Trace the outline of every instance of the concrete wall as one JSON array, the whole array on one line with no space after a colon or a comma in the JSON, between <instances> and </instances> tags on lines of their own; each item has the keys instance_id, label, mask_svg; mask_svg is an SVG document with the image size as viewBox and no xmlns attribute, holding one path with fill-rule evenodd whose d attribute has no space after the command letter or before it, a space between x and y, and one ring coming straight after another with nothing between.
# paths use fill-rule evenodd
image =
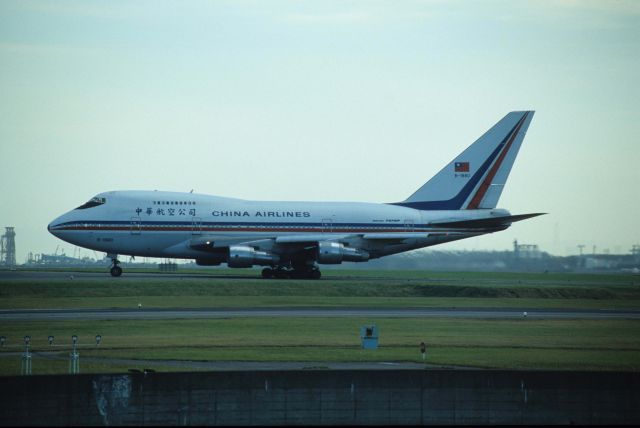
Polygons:
<instances>
[{"instance_id":1,"label":"concrete wall","mask_svg":"<svg viewBox=\"0 0 640 428\"><path fill-rule=\"evenodd\" d=\"M32 376L1 378L0 425L181 425L384 424L407 425L428 424L640 424L640 373L456 370L375 370L313 371L294 371L161 373L114 375Z\"/></svg>"}]
</instances>

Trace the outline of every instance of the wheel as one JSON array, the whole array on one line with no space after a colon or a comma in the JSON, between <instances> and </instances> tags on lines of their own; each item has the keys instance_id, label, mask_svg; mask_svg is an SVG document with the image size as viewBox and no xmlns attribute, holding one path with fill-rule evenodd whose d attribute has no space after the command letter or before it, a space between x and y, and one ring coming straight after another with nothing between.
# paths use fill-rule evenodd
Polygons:
<instances>
[{"instance_id":1,"label":"wheel","mask_svg":"<svg viewBox=\"0 0 640 428\"><path fill-rule=\"evenodd\" d=\"M273 278L274 274L274 272L271 268L267 267L262 270L262 277L268 279Z\"/></svg>"},{"instance_id":2,"label":"wheel","mask_svg":"<svg viewBox=\"0 0 640 428\"><path fill-rule=\"evenodd\" d=\"M110 271L111 276L116 277L117 277L121 276L122 272L122 268L116 265L111 268Z\"/></svg>"},{"instance_id":3,"label":"wheel","mask_svg":"<svg viewBox=\"0 0 640 428\"><path fill-rule=\"evenodd\" d=\"M321 278L321 273L319 269L314 269L310 274L310 278L312 279L316 279L316 280Z\"/></svg>"}]
</instances>

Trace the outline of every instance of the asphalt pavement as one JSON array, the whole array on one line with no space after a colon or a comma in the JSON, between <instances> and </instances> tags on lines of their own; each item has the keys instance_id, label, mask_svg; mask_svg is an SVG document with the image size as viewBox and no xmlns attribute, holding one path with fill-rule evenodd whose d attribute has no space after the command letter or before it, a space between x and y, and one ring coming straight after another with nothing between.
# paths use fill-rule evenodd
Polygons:
<instances>
[{"instance_id":1,"label":"asphalt pavement","mask_svg":"<svg viewBox=\"0 0 640 428\"><path fill-rule=\"evenodd\" d=\"M369 318L423 318L427 317L462 318L483 318L514 319L518 318L535 319L640 319L640 311L618 310L558 310L491 308L381 308L374 309L359 308L254 308L238 309L200 308L188 309L184 308L88 309L28 309L0 310L0 322L19 321L100 320L135 319L141 320L170 319L235 318L259 317L280 318L314 317L321 318L341 318L346 317Z\"/></svg>"}]
</instances>

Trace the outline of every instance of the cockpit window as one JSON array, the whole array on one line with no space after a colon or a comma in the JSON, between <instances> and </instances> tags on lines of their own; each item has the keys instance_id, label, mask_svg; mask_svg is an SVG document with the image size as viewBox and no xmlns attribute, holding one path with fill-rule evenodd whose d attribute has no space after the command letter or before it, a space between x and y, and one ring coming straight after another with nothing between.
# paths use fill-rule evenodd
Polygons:
<instances>
[{"instance_id":1,"label":"cockpit window","mask_svg":"<svg viewBox=\"0 0 640 428\"><path fill-rule=\"evenodd\" d=\"M102 197L95 197L90 200L82 205L76 208L77 209L85 209L90 208L104 204L106 201L106 199Z\"/></svg>"}]
</instances>

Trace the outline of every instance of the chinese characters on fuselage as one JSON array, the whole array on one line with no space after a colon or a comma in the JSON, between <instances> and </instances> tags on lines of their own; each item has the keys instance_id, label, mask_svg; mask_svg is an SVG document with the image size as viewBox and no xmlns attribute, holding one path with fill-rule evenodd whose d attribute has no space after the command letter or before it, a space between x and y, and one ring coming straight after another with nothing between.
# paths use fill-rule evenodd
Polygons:
<instances>
[{"instance_id":1,"label":"chinese characters on fuselage","mask_svg":"<svg viewBox=\"0 0 640 428\"><path fill-rule=\"evenodd\" d=\"M148 216L154 215L165 216L196 216L196 209L194 208L189 209L183 208L158 208L154 209L150 207L148 207L144 210L139 207L134 211L139 215L142 211Z\"/></svg>"}]
</instances>

